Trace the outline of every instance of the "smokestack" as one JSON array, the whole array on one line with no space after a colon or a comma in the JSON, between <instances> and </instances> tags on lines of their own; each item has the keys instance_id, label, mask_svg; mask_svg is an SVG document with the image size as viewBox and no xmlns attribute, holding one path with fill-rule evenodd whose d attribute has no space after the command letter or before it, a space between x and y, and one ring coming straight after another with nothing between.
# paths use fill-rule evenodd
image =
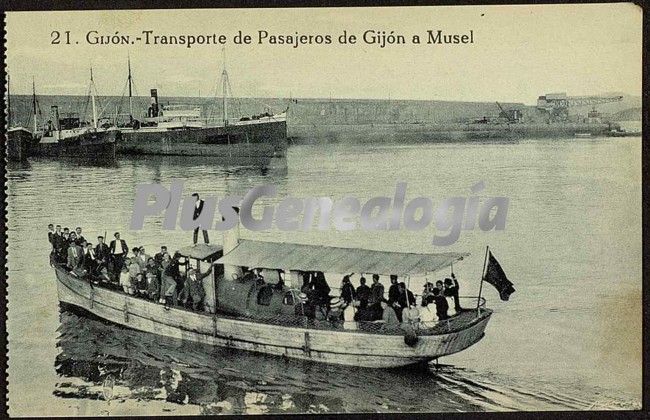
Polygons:
<instances>
[{"instance_id":1,"label":"smokestack","mask_svg":"<svg viewBox=\"0 0 650 420\"><path fill-rule=\"evenodd\" d=\"M240 237L240 230L239 207L233 206L234 211L237 213L237 223L235 227L223 232L223 254L226 255L239 245ZM233 274L240 278L244 275L240 266L224 265L224 278L227 280L233 280Z\"/></svg>"},{"instance_id":2,"label":"smokestack","mask_svg":"<svg viewBox=\"0 0 650 420\"><path fill-rule=\"evenodd\" d=\"M58 131L60 130L60 126L59 115L58 106L51 106L51 118L54 130Z\"/></svg>"},{"instance_id":3,"label":"smokestack","mask_svg":"<svg viewBox=\"0 0 650 420\"><path fill-rule=\"evenodd\" d=\"M159 104L158 100L157 89L151 89L150 91L152 115L150 116L154 117L158 117L159 113Z\"/></svg>"}]
</instances>

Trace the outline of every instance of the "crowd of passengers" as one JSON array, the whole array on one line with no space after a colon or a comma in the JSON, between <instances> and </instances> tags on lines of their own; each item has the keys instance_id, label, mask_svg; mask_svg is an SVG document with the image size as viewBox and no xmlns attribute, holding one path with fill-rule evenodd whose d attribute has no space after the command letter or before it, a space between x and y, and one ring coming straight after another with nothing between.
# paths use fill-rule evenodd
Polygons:
<instances>
[{"instance_id":1,"label":"crowd of passengers","mask_svg":"<svg viewBox=\"0 0 650 420\"><path fill-rule=\"evenodd\" d=\"M398 282L398 275L390 275L390 285L387 296L379 275L373 273L371 286L366 285L367 279L360 275L358 288L352 284L351 275L344 276L341 283L339 296L331 297L331 290L322 272L304 272L300 296L301 305L296 307L296 313L318 321L343 322L344 326L352 328L358 321L382 321L382 328L390 328L405 324L417 325L421 323L432 325L436 321L445 320L462 311L459 300L459 286L454 274L449 278L437 281L435 285L429 281L425 283L422 294L418 298L409 290L404 282Z\"/></svg>"},{"instance_id":2,"label":"crowd of passengers","mask_svg":"<svg viewBox=\"0 0 650 420\"><path fill-rule=\"evenodd\" d=\"M202 310L205 293L202 280L212 272L212 265L207 272L202 273L193 268L188 268L185 275L181 275L180 268L184 258L177 252L171 255L165 246L161 246L160 251L153 256L148 255L143 245L130 250L118 232L114 232L114 239L107 245L103 236L98 236L96 245L85 240L81 226L72 231L68 228L50 224L48 228L48 238L52 248L50 259L52 264L64 266L75 276L88 279L93 283L121 289L127 294L159 302L167 307L180 305L195 310ZM347 329L361 321L380 321L383 328L390 328L405 324L425 324L447 319L463 310L459 302L459 284L453 273L450 278L426 283L418 299L396 275L390 275L390 284L387 296L379 275L372 274L372 283L369 287L365 277L360 276L357 288L352 284L351 275L344 276L338 293L333 293L322 272L303 272L303 284L299 294L299 304L295 306L295 314L317 322L326 321L336 324L342 323ZM251 270L246 276L254 276L257 282L265 282L260 270ZM281 277L276 286L281 289L284 283Z\"/></svg>"},{"instance_id":3,"label":"crowd of passengers","mask_svg":"<svg viewBox=\"0 0 650 420\"><path fill-rule=\"evenodd\" d=\"M205 294L201 280L211 273L212 267L204 274L193 268L188 269L186 275L181 275L180 269L182 257L177 253L170 255L166 246L161 246L160 251L151 257L142 245L129 250L126 241L120 237L119 232L115 232L114 239L107 245L103 236L98 236L96 246L84 238L81 226L72 231L68 228L49 224L48 239L52 246L50 257L51 263L66 267L76 277L88 279L94 283L122 290L127 294L156 301L168 307L179 304L197 310L201 308Z\"/></svg>"}]
</instances>

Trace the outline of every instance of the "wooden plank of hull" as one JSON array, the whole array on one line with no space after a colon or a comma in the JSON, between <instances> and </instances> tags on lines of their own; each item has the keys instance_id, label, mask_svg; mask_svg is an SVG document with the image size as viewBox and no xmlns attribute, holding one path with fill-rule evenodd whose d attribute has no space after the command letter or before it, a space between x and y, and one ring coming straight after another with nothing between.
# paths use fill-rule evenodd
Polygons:
<instances>
[{"instance_id":1,"label":"wooden plank of hull","mask_svg":"<svg viewBox=\"0 0 650 420\"><path fill-rule=\"evenodd\" d=\"M403 335L390 335L356 332L345 330L330 330L272 325L193 312L176 308L164 309L163 305L125 295L121 293L97 287L93 288L86 282L73 277L63 270L56 269L59 300L82 308L102 318L118 324L146 332L208 344L288 357L337 364L383 368L409 365L458 352L481 340L491 312L487 309L479 320L464 330L447 334L420 336L416 346L410 347L403 343Z\"/></svg>"}]
</instances>

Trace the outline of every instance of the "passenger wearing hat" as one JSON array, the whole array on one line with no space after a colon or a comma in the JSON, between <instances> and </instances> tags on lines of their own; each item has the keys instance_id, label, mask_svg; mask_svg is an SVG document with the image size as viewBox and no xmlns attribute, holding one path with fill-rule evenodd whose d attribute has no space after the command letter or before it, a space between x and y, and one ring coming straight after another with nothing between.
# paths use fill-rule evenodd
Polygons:
<instances>
[{"instance_id":1,"label":"passenger wearing hat","mask_svg":"<svg viewBox=\"0 0 650 420\"><path fill-rule=\"evenodd\" d=\"M459 285L457 280L454 274L452 273L450 278L446 278L444 281L444 285L445 285L443 293L446 297L453 297L454 308L457 313L462 311L459 301Z\"/></svg>"},{"instance_id":2,"label":"passenger wearing hat","mask_svg":"<svg viewBox=\"0 0 650 420\"><path fill-rule=\"evenodd\" d=\"M190 298L192 302L192 309L196 311L203 302L205 295L205 291L203 285L203 279L212 273L212 272L214 262L210 267L207 272L203 273L198 272L195 268L190 268L188 271L186 281L180 296L181 303L186 304Z\"/></svg>"},{"instance_id":3,"label":"passenger wearing hat","mask_svg":"<svg viewBox=\"0 0 650 420\"><path fill-rule=\"evenodd\" d=\"M98 243L94 250L95 256L97 260L99 271L103 266L108 268L109 256L109 249L108 245L104 241L104 236L97 236Z\"/></svg>"},{"instance_id":4,"label":"passenger wearing hat","mask_svg":"<svg viewBox=\"0 0 650 420\"><path fill-rule=\"evenodd\" d=\"M330 299L329 304L330 308L327 315L327 318L333 326L337 327L340 326L343 320L343 309L342 307L344 303L339 297L334 297Z\"/></svg>"},{"instance_id":5,"label":"passenger wearing hat","mask_svg":"<svg viewBox=\"0 0 650 420\"><path fill-rule=\"evenodd\" d=\"M373 273L372 280L372 284L370 290L370 296L368 302L368 306L377 305L378 308L380 303L384 298L384 288L383 284L379 282L379 275Z\"/></svg>"},{"instance_id":6,"label":"passenger wearing hat","mask_svg":"<svg viewBox=\"0 0 650 420\"><path fill-rule=\"evenodd\" d=\"M433 288L432 292L434 296L434 301L436 308L436 313L439 320L444 320L449 318L447 313L448 309L448 303L446 299L442 294L440 290L436 287L437 288Z\"/></svg>"},{"instance_id":7,"label":"passenger wearing hat","mask_svg":"<svg viewBox=\"0 0 650 420\"><path fill-rule=\"evenodd\" d=\"M346 305L352 304L352 301L356 299L356 292L350 280L350 275L345 275L342 280L341 293L341 298Z\"/></svg>"},{"instance_id":8,"label":"passenger wearing hat","mask_svg":"<svg viewBox=\"0 0 650 420\"><path fill-rule=\"evenodd\" d=\"M390 275L390 279L391 285L388 292L388 304L395 307L397 306L397 302L400 296L400 292L399 285L397 281L399 276L395 275Z\"/></svg>"},{"instance_id":9,"label":"passenger wearing hat","mask_svg":"<svg viewBox=\"0 0 650 420\"><path fill-rule=\"evenodd\" d=\"M306 307L308 302L307 295L306 293L302 292L298 294L298 300L294 306L294 314L298 316L307 316L306 311Z\"/></svg>"},{"instance_id":10,"label":"passenger wearing hat","mask_svg":"<svg viewBox=\"0 0 650 420\"><path fill-rule=\"evenodd\" d=\"M367 307L370 298L371 292L370 287L366 285L366 278L362 276L359 281L360 283L356 290L356 298L359 303L359 308L363 309Z\"/></svg>"}]
</instances>

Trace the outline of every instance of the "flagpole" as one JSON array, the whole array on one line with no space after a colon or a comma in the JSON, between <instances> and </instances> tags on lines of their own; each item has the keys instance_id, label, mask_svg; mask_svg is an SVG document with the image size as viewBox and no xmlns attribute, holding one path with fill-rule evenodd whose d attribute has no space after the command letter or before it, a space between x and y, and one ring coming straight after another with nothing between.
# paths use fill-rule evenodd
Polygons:
<instances>
[{"instance_id":1,"label":"flagpole","mask_svg":"<svg viewBox=\"0 0 650 420\"><path fill-rule=\"evenodd\" d=\"M487 264L487 260L489 248L489 246L486 246L486 251L485 255L484 262L480 284L479 293L477 301L477 312L479 316L480 314L480 302L482 291L482 287L484 279L486 266Z\"/></svg>"}]
</instances>

